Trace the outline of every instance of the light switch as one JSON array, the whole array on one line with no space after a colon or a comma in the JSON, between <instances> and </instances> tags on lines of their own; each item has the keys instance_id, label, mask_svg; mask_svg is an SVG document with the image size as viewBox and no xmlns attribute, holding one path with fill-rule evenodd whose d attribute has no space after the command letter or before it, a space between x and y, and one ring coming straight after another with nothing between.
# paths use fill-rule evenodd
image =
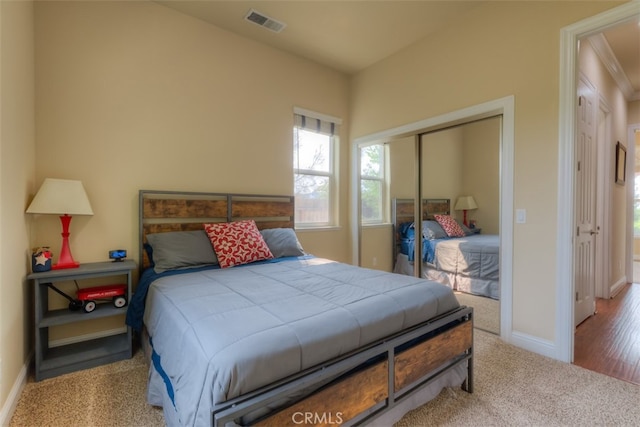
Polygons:
<instances>
[{"instance_id":1,"label":"light switch","mask_svg":"<svg viewBox=\"0 0 640 427\"><path fill-rule=\"evenodd\" d=\"M516 223L520 223L521 224L526 223L526 209L516 209Z\"/></svg>"}]
</instances>

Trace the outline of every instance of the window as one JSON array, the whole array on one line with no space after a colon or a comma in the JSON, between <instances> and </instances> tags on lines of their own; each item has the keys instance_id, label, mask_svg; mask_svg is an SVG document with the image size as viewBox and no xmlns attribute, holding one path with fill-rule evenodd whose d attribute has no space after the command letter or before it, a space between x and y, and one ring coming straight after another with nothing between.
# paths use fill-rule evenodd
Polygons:
<instances>
[{"instance_id":1,"label":"window","mask_svg":"<svg viewBox=\"0 0 640 427\"><path fill-rule=\"evenodd\" d=\"M361 196L361 219L363 224L383 223L385 219L384 210L385 192L385 146L381 144L361 147L360 152L360 174Z\"/></svg>"},{"instance_id":2,"label":"window","mask_svg":"<svg viewBox=\"0 0 640 427\"><path fill-rule=\"evenodd\" d=\"M294 137L294 175L295 219L296 227L324 227L337 225L335 212L337 208L336 154L338 119L328 120L307 115L295 114Z\"/></svg>"}]
</instances>

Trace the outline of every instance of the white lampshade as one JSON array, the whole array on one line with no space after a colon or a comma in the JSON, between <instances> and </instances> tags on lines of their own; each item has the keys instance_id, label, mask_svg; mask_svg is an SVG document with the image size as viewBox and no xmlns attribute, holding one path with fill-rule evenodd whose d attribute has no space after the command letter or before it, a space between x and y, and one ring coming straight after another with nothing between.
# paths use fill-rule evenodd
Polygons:
<instances>
[{"instance_id":1,"label":"white lampshade","mask_svg":"<svg viewBox=\"0 0 640 427\"><path fill-rule=\"evenodd\" d=\"M70 180L46 178L33 200L29 206L26 212L35 214L82 215L94 215L82 182L77 180Z\"/></svg>"},{"instance_id":2,"label":"white lampshade","mask_svg":"<svg viewBox=\"0 0 640 427\"><path fill-rule=\"evenodd\" d=\"M462 196L460 197L459 197L454 208L456 210L468 210L477 209L478 207L473 197L471 196Z\"/></svg>"}]
</instances>

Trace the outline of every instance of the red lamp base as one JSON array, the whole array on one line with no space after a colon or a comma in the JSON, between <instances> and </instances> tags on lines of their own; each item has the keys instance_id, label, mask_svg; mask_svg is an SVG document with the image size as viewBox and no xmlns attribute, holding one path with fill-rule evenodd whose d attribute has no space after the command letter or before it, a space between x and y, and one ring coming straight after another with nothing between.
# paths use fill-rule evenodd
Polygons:
<instances>
[{"instance_id":1,"label":"red lamp base","mask_svg":"<svg viewBox=\"0 0 640 427\"><path fill-rule=\"evenodd\" d=\"M51 266L52 270L64 269L73 268L77 268L81 265L77 262L67 263L60 263L60 262Z\"/></svg>"},{"instance_id":2,"label":"red lamp base","mask_svg":"<svg viewBox=\"0 0 640 427\"><path fill-rule=\"evenodd\" d=\"M78 268L80 264L73 259L69 246L69 227L72 217L66 214L61 216L60 217L63 231L61 235L62 235L63 239L61 251L59 259L57 264L52 265L53 270L73 268Z\"/></svg>"}]
</instances>

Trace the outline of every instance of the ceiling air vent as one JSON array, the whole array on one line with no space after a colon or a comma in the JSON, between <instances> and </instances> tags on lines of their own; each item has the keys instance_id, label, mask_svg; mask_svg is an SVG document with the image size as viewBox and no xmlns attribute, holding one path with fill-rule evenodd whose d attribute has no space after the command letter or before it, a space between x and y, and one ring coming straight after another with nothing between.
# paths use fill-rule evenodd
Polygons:
<instances>
[{"instance_id":1,"label":"ceiling air vent","mask_svg":"<svg viewBox=\"0 0 640 427\"><path fill-rule=\"evenodd\" d=\"M278 21L263 14L255 10L251 9L245 17L245 20L261 26L271 31L278 33L282 31L286 26L286 24Z\"/></svg>"}]
</instances>

